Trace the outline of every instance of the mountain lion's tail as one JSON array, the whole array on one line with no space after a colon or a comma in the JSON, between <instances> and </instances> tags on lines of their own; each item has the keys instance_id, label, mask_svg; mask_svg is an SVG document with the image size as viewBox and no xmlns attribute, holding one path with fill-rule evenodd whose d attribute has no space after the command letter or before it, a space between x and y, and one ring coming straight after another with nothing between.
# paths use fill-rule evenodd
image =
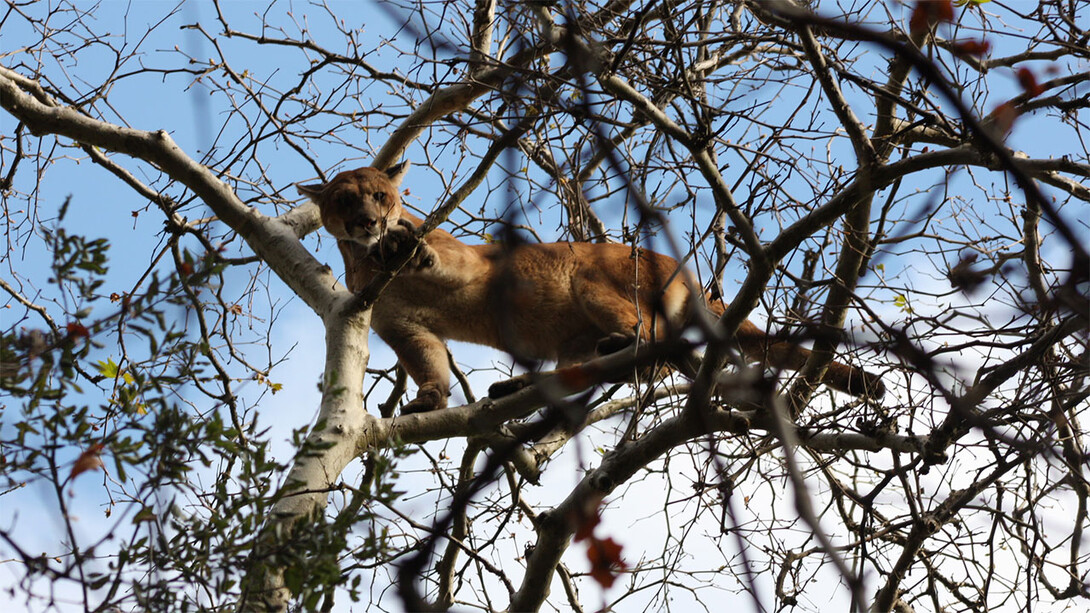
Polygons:
<instances>
[{"instance_id":1,"label":"mountain lion's tail","mask_svg":"<svg viewBox=\"0 0 1090 613\"><path fill-rule=\"evenodd\" d=\"M810 350L790 341L777 339L768 335L747 319L739 328L736 336L740 349L747 360L759 363L763 366L796 371L801 369L811 354ZM833 360L829 365L822 379L822 383L834 389L859 397L878 399L884 395L885 387L880 377L856 367ZM721 301L711 301L709 306L717 316L721 316L725 307Z\"/></svg>"}]
</instances>

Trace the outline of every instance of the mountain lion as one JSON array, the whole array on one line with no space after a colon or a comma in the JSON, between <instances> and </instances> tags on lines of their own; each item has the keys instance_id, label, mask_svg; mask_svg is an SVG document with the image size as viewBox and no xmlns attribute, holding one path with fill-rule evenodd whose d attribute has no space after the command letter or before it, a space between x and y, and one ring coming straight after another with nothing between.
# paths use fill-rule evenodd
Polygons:
<instances>
[{"instance_id":1,"label":"mountain lion","mask_svg":"<svg viewBox=\"0 0 1090 613\"><path fill-rule=\"evenodd\" d=\"M402 414L445 408L449 394L450 374L445 340L458 340L495 347L525 358L556 361L561 368L593 358L600 340L612 338L667 338L681 330L690 318L690 300L703 298L678 271L678 261L665 255L620 244L569 243L527 244L509 248L494 244L467 245L439 228L428 234L406 266L392 280L373 306L373 329L392 348L418 387L417 397L402 408ZM337 239L346 266L346 284L353 293L363 289L388 259L412 240L413 230L423 222L403 209L398 188L409 164L405 162L384 170L369 167L340 173L329 183L297 186L300 192L319 206L323 226ZM745 321L735 335L745 359L772 367L798 370L811 352L790 342L772 339L751 322ZM840 362L831 362L822 382L831 387L853 395L877 398L885 392L879 377ZM711 301L710 310L720 316L725 307L721 301Z\"/></svg>"}]
</instances>

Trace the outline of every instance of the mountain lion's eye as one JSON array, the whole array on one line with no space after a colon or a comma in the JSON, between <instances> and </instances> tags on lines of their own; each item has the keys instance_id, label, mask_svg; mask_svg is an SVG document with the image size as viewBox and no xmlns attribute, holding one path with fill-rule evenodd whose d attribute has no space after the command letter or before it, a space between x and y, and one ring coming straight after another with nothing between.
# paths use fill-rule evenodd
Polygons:
<instances>
[{"instance_id":1,"label":"mountain lion's eye","mask_svg":"<svg viewBox=\"0 0 1090 613\"><path fill-rule=\"evenodd\" d=\"M380 203L384 202L386 194L385 192L377 191L373 193L373 197L376 201Z\"/></svg>"}]
</instances>

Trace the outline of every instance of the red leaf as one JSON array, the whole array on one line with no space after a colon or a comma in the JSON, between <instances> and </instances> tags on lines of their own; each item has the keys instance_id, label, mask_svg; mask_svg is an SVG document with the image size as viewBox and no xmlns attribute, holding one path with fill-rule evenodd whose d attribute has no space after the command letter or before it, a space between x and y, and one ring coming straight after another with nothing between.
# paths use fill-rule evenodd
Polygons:
<instances>
[{"instance_id":1,"label":"red leaf","mask_svg":"<svg viewBox=\"0 0 1090 613\"><path fill-rule=\"evenodd\" d=\"M596 380L589 371L590 369L583 365L579 365L561 369L557 371L557 376L563 388L567 390L580 391L585 389L596 383Z\"/></svg>"},{"instance_id":2,"label":"red leaf","mask_svg":"<svg viewBox=\"0 0 1090 613\"><path fill-rule=\"evenodd\" d=\"M82 452L74 463L68 478L69 482L80 474L103 467L103 463L100 457L104 445L100 443L95 443Z\"/></svg>"},{"instance_id":3,"label":"red leaf","mask_svg":"<svg viewBox=\"0 0 1090 613\"><path fill-rule=\"evenodd\" d=\"M591 567L590 574L592 578L605 588L611 587L616 579L616 570L622 570L628 567L621 558L622 547L611 538L603 540L592 537L588 547L587 554Z\"/></svg>"},{"instance_id":4,"label":"red leaf","mask_svg":"<svg viewBox=\"0 0 1090 613\"><path fill-rule=\"evenodd\" d=\"M600 517L597 511L597 507L585 512L573 512L570 518L571 522L575 527L574 541L578 542L588 538L593 538L593 531L600 522Z\"/></svg>"},{"instance_id":5,"label":"red leaf","mask_svg":"<svg viewBox=\"0 0 1090 613\"><path fill-rule=\"evenodd\" d=\"M88 338L90 335L89 329L77 322L69 322L66 327L69 338L76 338L80 337L84 338Z\"/></svg>"},{"instance_id":6,"label":"red leaf","mask_svg":"<svg viewBox=\"0 0 1090 613\"><path fill-rule=\"evenodd\" d=\"M989 115L1000 134L1005 134L1010 131L1019 114L1016 108L1008 101L997 106Z\"/></svg>"},{"instance_id":7,"label":"red leaf","mask_svg":"<svg viewBox=\"0 0 1090 613\"><path fill-rule=\"evenodd\" d=\"M918 0L909 21L910 32L914 34L926 31L942 22L952 22L954 15L951 0Z\"/></svg>"},{"instance_id":8,"label":"red leaf","mask_svg":"<svg viewBox=\"0 0 1090 613\"><path fill-rule=\"evenodd\" d=\"M1035 74L1028 68L1023 67L1016 70L1016 75L1019 82L1024 91L1032 97L1040 95L1045 90L1038 84Z\"/></svg>"},{"instance_id":9,"label":"red leaf","mask_svg":"<svg viewBox=\"0 0 1090 613\"><path fill-rule=\"evenodd\" d=\"M954 48L959 54L979 56L985 56L990 50L990 43L983 40L980 41L972 40L956 43Z\"/></svg>"}]
</instances>

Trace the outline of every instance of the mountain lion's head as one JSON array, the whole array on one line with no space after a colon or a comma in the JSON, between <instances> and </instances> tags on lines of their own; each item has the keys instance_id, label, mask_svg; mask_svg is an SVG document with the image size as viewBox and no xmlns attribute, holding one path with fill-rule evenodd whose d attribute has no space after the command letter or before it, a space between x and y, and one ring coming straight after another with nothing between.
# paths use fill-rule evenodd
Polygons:
<instances>
[{"instance_id":1,"label":"mountain lion's head","mask_svg":"<svg viewBox=\"0 0 1090 613\"><path fill-rule=\"evenodd\" d=\"M367 247L375 245L383 234L398 221L402 212L399 185L409 166L407 161L384 170L368 167L339 173L332 181L323 184L297 185L299 193L308 197L318 205L322 221L327 231L339 240L353 241Z\"/></svg>"}]
</instances>

